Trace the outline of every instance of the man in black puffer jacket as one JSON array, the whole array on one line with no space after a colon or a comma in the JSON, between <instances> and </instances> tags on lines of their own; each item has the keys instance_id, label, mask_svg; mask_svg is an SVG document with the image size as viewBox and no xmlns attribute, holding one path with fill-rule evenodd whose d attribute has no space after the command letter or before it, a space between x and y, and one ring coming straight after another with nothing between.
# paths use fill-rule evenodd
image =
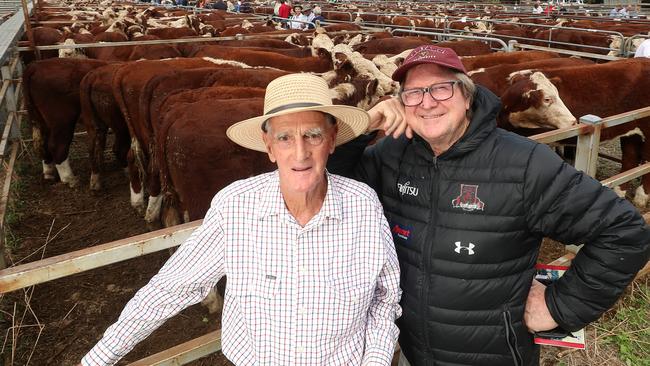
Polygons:
<instances>
[{"instance_id":1,"label":"man in black puffer jacket","mask_svg":"<svg viewBox=\"0 0 650 366\"><path fill-rule=\"evenodd\" d=\"M369 138L356 140L339 148L330 161L329 171L354 176L374 188L380 197L392 231L400 261L403 315L398 321L402 354L399 365L496 365L538 365L540 349L534 345L532 332L552 329L559 326L570 332L582 328L612 306L640 268L649 260L650 230L634 207L597 181L566 164L546 146L497 128L495 119L500 107L499 99L486 89L474 85L456 54L450 49L427 45L415 49L392 76L403 85L399 97L382 102L369 111L373 126L395 136L385 138L364 150ZM568 244L585 244L563 277L548 288L532 279L541 241L546 236Z\"/></svg>"}]
</instances>

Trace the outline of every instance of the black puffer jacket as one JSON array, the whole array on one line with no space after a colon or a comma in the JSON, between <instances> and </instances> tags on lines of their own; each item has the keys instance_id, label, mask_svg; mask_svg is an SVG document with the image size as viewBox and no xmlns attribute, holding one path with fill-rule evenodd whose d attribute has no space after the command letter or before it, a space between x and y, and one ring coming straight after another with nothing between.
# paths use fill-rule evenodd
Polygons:
<instances>
[{"instance_id":1,"label":"black puffer jacket","mask_svg":"<svg viewBox=\"0 0 650 366\"><path fill-rule=\"evenodd\" d=\"M499 98L480 86L475 97L472 121L466 134L447 151L436 158L426 141L417 136L411 140L386 138L366 149L355 172L358 178L373 187L379 195L392 230L400 262L403 316L397 321L401 329L400 346L412 365L538 365L538 350L522 321L525 305L542 237L547 236L567 244L586 243L570 269L546 294L546 301L555 320L567 330L576 330L596 319L615 302L634 275L648 260L650 231L634 207L594 180L565 163L547 147L496 127L495 117L499 109ZM345 174L345 166L356 152L359 157L359 140L343 147L331 160L330 171Z\"/></svg>"}]
</instances>

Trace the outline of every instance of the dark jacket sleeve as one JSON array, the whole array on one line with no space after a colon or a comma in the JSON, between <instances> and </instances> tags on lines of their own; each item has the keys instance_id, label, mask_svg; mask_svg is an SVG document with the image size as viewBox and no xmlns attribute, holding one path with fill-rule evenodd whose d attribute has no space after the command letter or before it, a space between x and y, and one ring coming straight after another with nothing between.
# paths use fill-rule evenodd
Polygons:
<instances>
[{"instance_id":1,"label":"dark jacket sleeve","mask_svg":"<svg viewBox=\"0 0 650 366\"><path fill-rule=\"evenodd\" d=\"M567 244L584 244L567 272L546 290L546 303L555 321L569 331L578 330L593 321L614 304L635 275L646 263L649 257L650 229L641 216L631 203L618 197L613 191L603 186L597 181L564 162L545 145L536 145L530 157L525 178L524 199L529 209L526 214L529 227L533 233L546 236Z\"/></svg>"},{"instance_id":2,"label":"dark jacket sleeve","mask_svg":"<svg viewBox=\"0 0 650 366\"><path fill-rule=\"evenodd\" d=\"M346 176L367 184L377 191L376 187L369 183L378 181L378 154L376 153L377 145L367 146L376 136L376 132L365 135L361 135L347 143L336 147L334 152L329 158L327 164L327 168L330 173Z\"/></svg>"}]
</instances>

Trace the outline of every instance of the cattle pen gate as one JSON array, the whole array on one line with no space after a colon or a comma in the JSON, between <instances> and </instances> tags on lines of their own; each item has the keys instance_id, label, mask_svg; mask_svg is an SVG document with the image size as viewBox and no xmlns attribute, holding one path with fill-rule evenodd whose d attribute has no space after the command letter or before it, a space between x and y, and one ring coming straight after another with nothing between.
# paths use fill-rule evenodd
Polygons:
<instances>
[{"instance_id":1,"label":"cattle pen gate","mask_svg":"<svg viewBox=\"0 0 650 366\"><path fill-rule=\"evenodd\" d=\"M201 222L201 220L143 234L32 262L0 270L0 294L28 288L32 286L175 247L181 244ZM0 240L0 268L4 268L4 223L6 207L9 199L14 165L23 141L20 135L20 126L24 109L20 101L21 89L20 77L22 69L16 53L15 43L22 30L22 14L17 14L1 25L0 32L0 62L2 73L2 86L0 90L0 129L2 133L0 148L3 164L1 180L3 184L0 199L0 229L2 233ZM589 115L580 118L580 124L530 137L542 143L551 143L572 137L578 137L575 167L595 177L601 130L650 116L650 106L645 108L605 118ZM135 365L182 365L221 350L220 330L194 339L130 364ZM636 168L601 181L604 186L612 187L650 173L650 161ZM517 48L519 44L505 44L499 40L505 50L510 51ZM50 45L47 49L58 48Z\"/></svg>"}]
</instances>

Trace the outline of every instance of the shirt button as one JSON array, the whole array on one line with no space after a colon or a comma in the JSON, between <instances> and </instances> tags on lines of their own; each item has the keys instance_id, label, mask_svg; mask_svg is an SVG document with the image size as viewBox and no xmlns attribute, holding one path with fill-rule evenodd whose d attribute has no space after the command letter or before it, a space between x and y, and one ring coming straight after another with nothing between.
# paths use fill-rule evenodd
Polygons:
<instances>
[{"instance_id":1,"label":"shirt button","mask_svg":"<svg viewBox=\"0 0 650 366\"><path fill-rule=\"evenodd\" d=\"M302 346L298 346L297 348L297 352L299 353L303 353L305 352L305 348Z\"/></svg>"},{"instance_id":2,"label":"shirt button","mask_svg":"<svg viewBox=\"0 0 650 366\"><path fill-rule=\"evenodd\" d=\"M305 275L307 275L307 268L305 266L301 266L300 268L299 266L299 273L304 276Z\"/></svg>"},{"instance_id":3,"label":"shirt button","mask_svg":"<svg viewBox=\"0 0 650 366\"><path fill-rule=\"evenodd\" d=\"M298 309L298 313L301 315L305 315L308 312L306 307L301 307Z\"/></svg>"}]
</instances>

